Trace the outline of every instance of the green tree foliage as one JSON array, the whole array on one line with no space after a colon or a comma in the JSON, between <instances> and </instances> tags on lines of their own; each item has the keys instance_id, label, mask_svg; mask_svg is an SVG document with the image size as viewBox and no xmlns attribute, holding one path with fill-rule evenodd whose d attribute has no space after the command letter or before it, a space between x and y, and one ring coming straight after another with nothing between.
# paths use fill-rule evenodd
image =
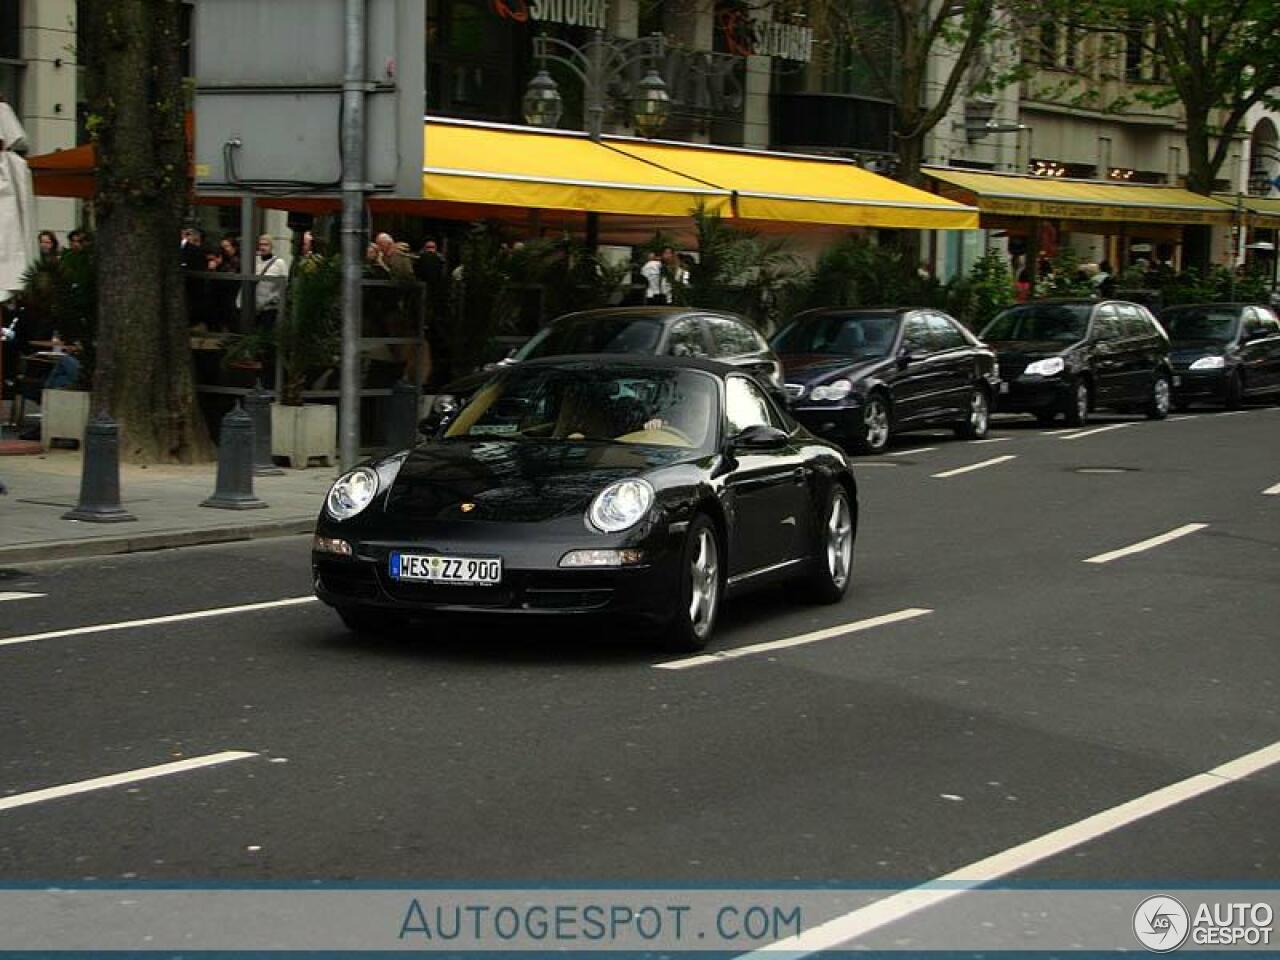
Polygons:
<instances>
[{"instance_id":1,"label":"green tree foliage","mask_svg":"<svg viewBox=\"0 0 1280 960\"><path fill-rule=\"evenodd\" d=\"M787 299L789 313L822 306L941 306L945 298L943 290L934 280L922 277L910 252L894 246L880 246L863 236L847 237L823 251L813 269L803 282L794 284Z\"/></svg>"},{"instance_id":2,"label":"green tree foliage","mask_svg":"<svg viewBox=\"0 0 1280 960\"><path fill-rule=\"evenodd\" d=\"M287 310L278 320L273 335L283 374L283 381L280 386L280 402L287 405L300 405L308 375L335 366L341 350L341 302L342 268L340 255L312 256L299 263L289 284Z\"/></svg>"},{"instance_id":3,"label":"green tree foliage","mask_svg":"<svg viewBox=\"0 0 1280 960\"><path fill-rule=\"evenodd\" d=\"M972 330L980 331L1002 310L1012 305L1015 301L1015 291L1007 256L998 250L991 249L973 265L967 277L958 278L950 284L947 293L947 304L949 312Z\"/></svg>"}]
</instances>

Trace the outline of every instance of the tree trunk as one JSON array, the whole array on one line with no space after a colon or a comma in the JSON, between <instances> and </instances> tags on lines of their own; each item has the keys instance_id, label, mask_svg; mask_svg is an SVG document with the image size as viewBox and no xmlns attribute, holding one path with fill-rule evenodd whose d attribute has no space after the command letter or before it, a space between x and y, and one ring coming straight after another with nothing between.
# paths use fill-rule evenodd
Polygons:
<instances>
[{"instance_id":1,"label":"tree trunk","mask_svg":"<svg viewBox=\"0 0 1280 960\"><path fill-rule=\"evenodd\" d=\"M920 189L927 189L926 179L921 170L923 161L924 143L924 131L913 135L899 135L897 142L897 153L899 164L897 178L905 184ZM923 240L923 231L915 229L899 230L896 240L898 247L917 265L922 262ZM899 125L899 130L919 130L918 117L911 117Z\"/></svg>"},{"instance_id":2,"label":"tree trunk","mask_svg":"<svg viewBox=\"0 0 1280 960\"><path fill-rule=\"evenodd\" d=\"M1217 172L1212 163L1212 147L1208 121L1209 110L1196 108L1194 104L1187 104L1186 109L1188 163L1187 190L1205 196L1211 196ZM1183 267L1196 269L1202 276L1206 274L1210 265L1212 249L1212 227L1205 225L1187 225L1183 232Z\"/></svg>"},{"instance_id":3,"label":"tree trunk","mask_svg":"<svg viewBox=\"0 0 1280 960\"><path fill-rule=\"evenodd\" d=\"M196 401L178 245L189 186L185 126L185 98L179 63L179 0L89 0L81 5L86 24L90 126L97 147L97 237L99 345L94 381L95 403L108 408L121 427L121 459L132 462L191 462L211 458L212 449Z\"/></svg>"}]
</instances>

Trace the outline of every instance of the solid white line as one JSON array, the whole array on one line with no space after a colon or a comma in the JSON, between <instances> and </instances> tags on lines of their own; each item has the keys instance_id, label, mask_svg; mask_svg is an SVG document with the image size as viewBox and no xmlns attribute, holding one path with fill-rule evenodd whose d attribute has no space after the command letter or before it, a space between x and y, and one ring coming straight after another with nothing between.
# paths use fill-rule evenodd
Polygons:
<instances>
[{"instance_id":1,"label":"solid white line","mask_svg":"<svg viewBox=\"0 0 1280 960\"><path fill-rule=\"evenodd\" d=\"M891 896L821 924L801 934L768 945L743 957L770 959L782 953L795 959L843 945L856 946L850 942L889 924L993 882L1182 803L1244 779L1280 762L1280 741L1232 761L1157 790L968 865L927 883Z\"/></svg>"},{"instance_id":2,"label":"solid white line","mask_svg":"<svg viewBox=\"0 0 1280 960\"><path fill-rule=\"evenodd\" d=\"M1041 431L1041 435L1046 436L1058 436L1075 432L1080 428L1073 427L1071 428L1050 430L1046 431Z\"/></svg>"},{"instance_id":3,"label":"solid white line","mask_svg":"<svg viewBox=\"0 0 1280 960\"><path fill-rule=\"evenodd\" d=\"M1244 415L1255 411L1249 410L1236 410L1234 411L1225 411L1219 412L1215 415L1220 417L1227 416Z\"/></svg>"},{"instance_id":4,"label":"solid white line","mask_svg":"<svg viewBox=\"0 0 1280 960\"><path fill-rule=\"evenodd\" d=\"M937 447L925 447L893 452L885 454L885 456L894 457L910 456L912 455L935 451Z\"/></svg>"},{"instance_id":5,"label":"solid white line","mask_svg":"<svg viewBox=\"0 0 1280 960\"><path fill-rule=\"evenodd\" d=\"M932 475L933 478L948 478L999 464L1016 459L1016 455L1006 455L983 461L963 467L939 473Z\"/></svg>"},{"instance_id":6,"label":"solid white line","mask_svg":"<svg viewBox=\"0 0 1280 960\"><path fill-rule=\"evenodd\" d=\"M1262 491L1264 495L1280 495L1280 483L1278 483Z\"/></svg>"},{"instance_id":7,"label":"solid white line","mask_svg":"<svg viewBox=\"0 0 1280 960\"><path fill-rule=\"evenodd\" d=\"M925 608L908 608L896 612L864 620L851 622L788 638L754 644L705 655L701 655L653 664L656 669L679 670L732 660L760 653L789 648L916 618L934 612Z\"/></svg>"},{"instance_id":8,"label":"solid white line","mask_svg":"<svg viewBox=\"0 0 1280 960\"><path fill-rule=\"evenodd\" d=\"M1005 442L1011 439L1010 437L999 437L997 438L987 438L979 440L973 440L972 443L977 444L988 444L1000 442Z\"/></svg>"},{"instance_id":9,"label":"solid white line","mask_svg":"<svg viewBox=\"0 0 1280 960\"><path fill-rule=\"evenodd\" d=\"M1074 440L1101 433L1126 428L1133 425L1129 423L1122 423L1109 425L1061 436L1060 439L1066 441Z\"/></svg>"},{"instance_id":10,"label":"solid white line","mask_svg":"<svg viewBox=\"0 0 1280 960\"><path fill-rule=\"evenodd\" d=\"M242 751L225 751L219 753L143 768L0 798L0 811L12 809L46 801L217 765L258 756L258 753Z\"/></svg>"},{"instance_id":11,"label":"solid white line","mask_svg":"<svg viewBox=\"0 0 1280 960\"><path fill-rule=\"evenodd\" d=\"M1179 422L1188 420L1197 419L1195 417L1188 415L1182 415L1180 416L1176 416L1168 417L1168 422Z\"/></svg>"},{"instance_id":12,"label":"solid white line","mask_svg":"<svg viewBox=\"0 0 1280 960\"><path fill-rule=\"evenodd\" d=\"M1088 558L1082 562L1097 564L1103 564L1122 557L1148 550L1206 528L1210 524L1204 523L1191 523L1162 534L1129 546Z\"/></svg>"},{"instance_id":13,"label":"solid white line","mask_svg":"<svg viewBox=\"0 0 1280 960\"><path fill-rule=\"evenodd\" d=\"M0 647L56 638L91 634L215 617L280 607L317 602L314 596L289 598L273 601L196 611L180 614L66 629L28 635L0 638Z\"/></svg>"},{"instance_id":14,"label":"solid white line","mask_svg":"<svg viewBox=\"0 0 1280 960\"><path fill-rule=\"evenodd\" d=\"M0 592L0 602L18 600L40 598L47 595L40 593L18 592Z\"/></svg>"}]
</instances>

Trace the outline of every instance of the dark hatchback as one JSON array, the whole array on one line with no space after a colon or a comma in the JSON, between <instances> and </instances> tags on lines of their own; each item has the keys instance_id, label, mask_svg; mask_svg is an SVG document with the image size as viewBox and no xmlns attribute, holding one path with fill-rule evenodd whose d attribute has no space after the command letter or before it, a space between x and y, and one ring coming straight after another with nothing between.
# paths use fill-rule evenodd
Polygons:
<instances>
[{"instance_id":1,"label":"dark hatchback","mask_svg":"<svg viewBox=\"0 0 1280 960\"><path fill-rule=\"evenodd\" d=\"M356 630L387 630L444 612L471 615L605 617L653 626L673 648L700 648L712 635L722 597L757 586L797 578L815 602L837 602L848 589L857 519L857 493L847 459L837 447L813 437L778 407L755 378L726 365L693 359L590 356L529 361L498 372L435 440L355 468L334 482L317 523L312 559L316 594Z\"/></svg>"},{"instance_id":2,"label":"dark hatchback","mask_svg":"<svg viewBox=\"0 0 1280 960\"><path fill-rule=\"evenodd\" d=\"M1174 402L1180 410L1196 401L1210 401L1235 410L1248 398L1280 394L1280 322L1270 308L1256 305L1236 304L1200 304L1169 307L1162 312L1161 320L1171 338L1171 355L1174 377Z\"/></svg>"},{"instance_id":3,"label":"dark hatchback","mask_svg":"<svg viewBox=\"0 0 1280 960\"><path fill-rule=\"evenodd\" d=\"M860 452L879 453L885 449L894 433L943 425L953 427L959 436L971 439L984 438L989 428L989 413L998 383L995 355L953 318L939 311L913 308L881 309L845 309L827 308L799 314L774 337L771 344L781 359L793 415L811 431L837 440Z\"/></svg>"},{"instance_id":4,"label":"dark hatchback","mask_svg":"<svg viewBox=\"0 0 1280 960\"><path fill-rule=\"evenodd\" d=\"M1072 427L1085 423L1091 410L1102 407L1125 411L1142 410L1155 419L1166 417L1171 406L1173 377L1168 336L1153 315L1141 304L1114 300L1067 299L1027 302L1002 312L982 331L981 338L997 353L1002 384L996 408L1001 411L1032 413L1043 423L1051 423L1060 413Z\"/></svg>"},{"instance_id":5,"label":"dark hatchback","mask_svg":"<svg viewBox=\"0 0 1280 960\"><path fill-rule=\"evenodd\" d=\"M744 318L725 312L692 308L656 306L605 308L564 315L552 321L498 366L503 366L543 357L588 354L616 354L707 358L756 374L782 396L782 366L766 341ZM491 377L493 367L455 380L442 389L442 405L454 410Z\"/></svg>"}]
</instances>

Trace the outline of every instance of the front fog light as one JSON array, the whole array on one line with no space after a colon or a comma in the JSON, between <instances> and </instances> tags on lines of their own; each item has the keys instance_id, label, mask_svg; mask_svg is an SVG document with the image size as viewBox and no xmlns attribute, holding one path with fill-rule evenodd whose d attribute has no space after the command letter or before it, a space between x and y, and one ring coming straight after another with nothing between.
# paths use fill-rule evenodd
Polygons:
<instances>
[{"instance_id":1,"label":"front fog light","mask_svg":"<svg viewBox=\"0 0 1280 960\"><path fill-rule=\"evenodd\" d=\"M350 543L340 538L330 538L317 535L314 539L313 546L314 552L331 554L348 557L352 555L352 549Z\"/></svg>"},{"instance_id":2,"label":"front fog light","mask_svg":"<svg viewBox=\"0 0 1280 960\"><path fill-rule=\"evenodd\" d=\"M585 549L571 551L565 554L559 562L559 567L615 567L636 565L643 561L643 552L635 549L611 550Z\"/></svg>"}]
</instances>

